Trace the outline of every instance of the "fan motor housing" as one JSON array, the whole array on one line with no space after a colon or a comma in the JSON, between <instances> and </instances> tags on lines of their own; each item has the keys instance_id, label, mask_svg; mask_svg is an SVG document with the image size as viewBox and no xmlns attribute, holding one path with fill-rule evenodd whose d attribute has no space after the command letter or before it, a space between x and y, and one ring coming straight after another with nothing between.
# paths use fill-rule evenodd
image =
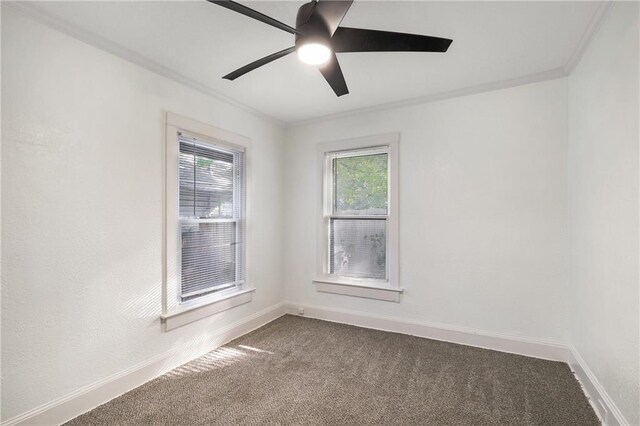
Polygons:
<instances>
[{"instance_id":1,"label":"fan motor housing","mask_svg":"<svg viewBox=\"0 0 640 426\"><path fill-rule=\"evenodd\" d=\"M312 13L312 11L315 6L315 1L312 1L301 6L298 10L296 21L296 30L299 32L295 34L295 42L296 48L309 43L319 43L330 47L329 41L331 37L330 32L325 22Z\"/></svg>"}]
</instances>

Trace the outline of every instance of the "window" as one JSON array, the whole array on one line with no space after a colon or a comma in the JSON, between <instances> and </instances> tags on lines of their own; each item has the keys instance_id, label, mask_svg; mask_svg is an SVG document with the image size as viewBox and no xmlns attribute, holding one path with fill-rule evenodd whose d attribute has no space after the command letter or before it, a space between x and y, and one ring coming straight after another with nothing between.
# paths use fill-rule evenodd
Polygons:
<instances>
[{"instance_id":1,"label":"window","mask_svg":"<svg viewBox=\"0 0 640 426\"><path fill-rule=\"evenodd\" d=\"M328 256L329 274L344 277L378 280L387 280L386 253L386 236L388 205L388 146L369 149L327 153L328 187L329 195L328 218L329 233Z\"/></svg>"},{"instance_id":2,"label":"window","mask_svg":"<svg viewBox=\"0 0 640 426\"><path fill-rule=\"evenodd\" d=\"M244 155L243 151L217 147L179 132L179 196L180 246L180 302L188 301L208 294L241 286L244 282L244 229L243 215Z\"/></svg>"},{"instance_id":3,"label":"window","mask_svg":"<svg viewBox=\"0 0 640 426\"><path fill-rule=\"evenodd\" d=\"M248 177L247 157L249 141L241 136L170 113L167 116L166 142L166 240L162 322L168 330L250 301L254 290L247 285L246 273Z\"/></svg>"},{"instance_id":4,"label":"window","mask_svg":"<svg viewBox=\"0 0 640 426\"><path fill-rule=\"evenodd\" d=\"M323 172L322 241L320 247L320 276L314 280L319 291L398 301L401 290L398 286L397 271L397 135L383 135L376 137L365 138L322 145L320 151Z\"/></svg>"}]
</instances>

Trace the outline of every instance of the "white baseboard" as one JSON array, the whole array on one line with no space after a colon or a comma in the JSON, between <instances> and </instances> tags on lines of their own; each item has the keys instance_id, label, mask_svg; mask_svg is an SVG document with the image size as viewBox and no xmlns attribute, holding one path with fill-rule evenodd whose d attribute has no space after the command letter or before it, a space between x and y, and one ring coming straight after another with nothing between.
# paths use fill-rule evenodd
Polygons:
<instances>
[{"instance_id":1,"label":"white baseboard","mask_svg":"<svg viewBox=\"0 0 640 426\"><path fill-rule=\"evenodd\" d=\"M131 367L48 403L5 421L1 426L28 425L53 425L63 423L145 383L160 375L264 325L287 313L297 315L299 307L304 310L304 316L313 318L444 341L522 355L568 363L582 386L594 409L604 424L617 426L629 424L594 374L574 347L554 342L443 324L411 321L393 317L373 315L367 313L289 302L285 302L270 307L213 332L201 343L175 349Z\"/></svg>"},{"instance_id":2,"label":"white baseboard","mask_svg":"<svg viewBox=\"0 0 640 426\"><path fill-rule=\"evenodd\" d=\"M248 317L212 332L198 343L174 349L150 359L77 390L67 395L35 408L5 421L1 426L28 425L55 425L63 423L84 413L143 384L168 371L173 369L268 323L285 314L285 306L283 302L258 312Z\"/></svg>"},{"instance_id":3,"label":"white baseboard","mask_svg":"<svg viewBox=\"0 0 640 426\"><path fill-rule=\"evenodd\" d=\"M575 375L581 384L583 389L595 411L600 418L603 424L614 426L622 426L630 424L608 394L602 385L575 348L571 345L570 350L570 356L569 364Z\"/></svg>"},{"instance_id":4,"label":"white baseboard","mask_svg":"<svg viewBox=\"0 0 640 426\"><path fill-rule=\"evenodd\" d=\"M570 361L570 350L567 345L540 339L535 339L443 324L412 321L400 318L376 315L354 311L287 302L285 311L289 314L298 315L298 308L304 309L304 316L330 321L354 325L362 327L405 334L437 340L511 353L550 360L566 362Z\"/></svg>"},{"instance_id":5,"label":"white baseboard","mask_svg":"<svg viewBox=\"0 0 640 426\"><path fill-rule=\"evenodd\" d=\"M329 321L353 325L368 328L405 334L437 340L494 350L567 363L580 383L586 395L603 424L616 426L629 424L596 377L576 350L570 345L539 339L535 339L443 324L412 321L393 317L375 315L359 312L290 302L286 302L286 314L299 315L299 309L303 309L304 316Z\"/></svg>"}]
</instances>

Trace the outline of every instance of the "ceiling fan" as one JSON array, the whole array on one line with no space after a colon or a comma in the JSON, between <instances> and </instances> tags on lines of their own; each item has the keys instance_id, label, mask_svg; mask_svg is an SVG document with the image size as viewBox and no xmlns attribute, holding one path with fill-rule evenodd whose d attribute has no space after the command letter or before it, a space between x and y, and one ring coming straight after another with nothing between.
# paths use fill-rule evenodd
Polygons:
<instances>
[{"instance_id":1,"label":"ceiling fan","mask_svg":"<svg viewBox=\"0 0 640 426\"><path fill-rule=\"evenodd\" d=\"M208 1L295 35L295 45L291 47L267 56L242 67L224 76L224 79L233 80L257 68L296 51L300 60L306 64L316 65L337 96L341 96L349 92L335 53L360 52L409 51L414 52L446 52L452 41L451 39L420 35L374 30L343 27L339 26L354 0L314 0L303 5L298 9L295 28L243 5L230 0L206 0Z\"/></svg>"}]
</instances>

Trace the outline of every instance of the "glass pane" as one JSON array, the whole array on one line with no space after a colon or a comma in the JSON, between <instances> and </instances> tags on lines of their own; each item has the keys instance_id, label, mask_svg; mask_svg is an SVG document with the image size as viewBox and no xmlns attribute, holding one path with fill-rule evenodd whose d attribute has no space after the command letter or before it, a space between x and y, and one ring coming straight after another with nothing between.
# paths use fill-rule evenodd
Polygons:
<instances>
[{"instance_id":1,"label":"glass pane","mask_svg":"<svg viewBox=\"0 0 640 426\"><path fill-rule=\"evenodd\" d=\"M330 219L330 273L341 276L356 278L386 279L386 219Z\"/></svg>"},{"instance_id":2,"label":"glass pane","mask_svg":"<svg viewBox=\"0 0 640 426\"><path fill-rule=\"evenodd\" d=\"M345 215L386 215L388 203L388 153L333 158L333 167L334 214Z\"/></svg>"},{"instance_id":3,"label":"glass pane","mask_svg":"<svg viewBox=\"0 0 640 426\"><path fill-rule=\"evenodd\" d=\"M227 284L236 282L236 222L223 222L221 223L181 223L181 252L182 256L181 263L181 287L182 295L203 291Z\"/></svg>"},{"instance_id":4,"label":"glass pane","mask_svg":"<svg viewBox=\"0 0 640 426\"><path fill-rule=\"evenodd\" d=\"M180 148L179 167L180 189L180 216L184 217L207 218L233 218L233 155L189 143L182 142Z\"/></svg>"}]
</instances>

